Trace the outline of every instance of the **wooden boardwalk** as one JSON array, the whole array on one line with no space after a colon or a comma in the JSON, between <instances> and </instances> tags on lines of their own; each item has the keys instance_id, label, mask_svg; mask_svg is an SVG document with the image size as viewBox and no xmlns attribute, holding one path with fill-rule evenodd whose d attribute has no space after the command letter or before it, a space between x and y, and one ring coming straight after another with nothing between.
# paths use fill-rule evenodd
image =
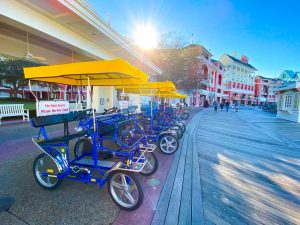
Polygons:
<instances>
[{"instance_id":1,"label":"wooden boardwalk","mask_svg":"<svg viewBox=\"0 0 300 225\"><path fill-rule=\"evenodd\" d=\"M209 110L202 112L195 116L189 125L187 131L181 141L180 149L175 153L173 161L152 221L152 225L173 224L223 224L300 224L300 149L295 142L291 141L286 134L295 135L300 133L300 125L277 120L270 115L255 111L227 112L215 112ZM286 132L283 140L279 139L282 132L275 127L284 128Z\"/></svg>"}]
</instances>

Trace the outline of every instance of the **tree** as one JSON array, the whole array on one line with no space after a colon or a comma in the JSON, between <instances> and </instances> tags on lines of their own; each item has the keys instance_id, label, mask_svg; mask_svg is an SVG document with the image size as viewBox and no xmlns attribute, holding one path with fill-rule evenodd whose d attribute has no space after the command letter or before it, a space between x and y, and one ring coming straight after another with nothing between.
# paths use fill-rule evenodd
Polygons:
<instances>
[{"instance_id":1,"label":"tree","mask_svg":"<svg viewBox=\"0 0 300 225\"><path fill-rule=\"evenodd\" d=\"M207 84L207 77L205 77L203 72L201 63L198 57L200 56L199 48L195 45L187 45L183 37L176 33L172 32L163 35L160 42L159 46L155 53L151 55L152 60L158 65L159 65L163 72L162 76L158 79L163 80L169 80L176 84L177 88L187 93L191 93L199 89L204 85Z\"/></svg>"},{"instance_id":2,"label":"tree","mask_svg":"<svg viewBox=\"0 0 300 225\"><path fill-rule=\"evenodd\" d=\"M13 97L17 97L18 90L28 84L27 80L24 78L24 74L23 69L25 67L39 66L40 64L31 61L27 61L23 59L10 58L6 57L1 57L0 64L0 83L4 82L10 85L10 87L13 92Z\"/></svg>"}]
</instances>

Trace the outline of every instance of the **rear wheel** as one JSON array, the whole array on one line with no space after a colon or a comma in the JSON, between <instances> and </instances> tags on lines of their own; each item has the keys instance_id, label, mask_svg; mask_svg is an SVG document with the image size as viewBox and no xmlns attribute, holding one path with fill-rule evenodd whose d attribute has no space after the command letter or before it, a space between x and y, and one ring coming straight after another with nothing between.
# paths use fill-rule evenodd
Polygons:
<instances>
[{"instance_id":1,"label":"rear wheel","mask_svg":"<svg viewBox=\"0 0 300 225\"><path fill-rule=\"evenodd\" d=\"M178 147L178 140L174 135L170 134L164 134L159 138L158 142L158 146L162 153L167 154L172 154L177 151Z\"/></svg>"},{"instance_id":2,"label":"rear wheel","mask_svg":"<svg viewBox=\"0 0 300 225\"><path fill-rule=\"evenodd\" d=\"M109 193L114 202L122 209L124 210L131 211L136 209L142 204L144 195L142 186L140 181L138 177L135 173L128 171L124 171L118 170L110 173L107 185Z\"/></svg>"},{"instance_id":3,"label":"rear wheel","mask_svg":"<svg viewBox=\"0 0 300 225\"><path fill-rule=\"evenodd\" d=\"M140 173L140 174L144 176L148 176L152 175L157 171L158 167L158 160L156 154L153 152L146 152L144 155L144 156L147 161L143 169Z\"/></svg>"},{"instance_id":4,"label":"rear wheel","mask_svg":"<svg viewBox=\"0 0 300 225\"><path fill-rule=\"evenodd\" d=\"M33 173L36 180L41 187L48 190L53 190L57 188L61 183L63 179L59 179L55 176L59 174L59 173L58 169L55 163L52 159L51 157L44 153L42 153L34 160L33 167Z\"/></svg>"},{"instance_id":5,"label":"rear wheel","mask_svg":"<svg viewBox=\"0 0 300 225\"><path fill-rule=\"evenodd\" d=\"M88 139L84 138L83 139L79 139L75 144L74 149L74 155L76 158L82 155L83 154L91 154L92 156L93 152L93 144Z\"/></svg>"}]
</instances>

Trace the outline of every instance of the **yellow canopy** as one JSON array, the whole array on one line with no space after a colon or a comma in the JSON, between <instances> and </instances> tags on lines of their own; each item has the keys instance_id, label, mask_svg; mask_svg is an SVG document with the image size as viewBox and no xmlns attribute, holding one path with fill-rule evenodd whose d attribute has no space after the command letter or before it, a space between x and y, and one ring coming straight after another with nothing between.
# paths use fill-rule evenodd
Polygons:
<instances>
[{"instance_id":1,"label":"yellow canopy","mask_svg":"<svg viewBox=\"0 0 300 225\"><path fill-rule=\"evenodd\" d=\"M138 69L127 62L121 59L115 60L107 60L99 61L81 62L55 65L24 68L24 74L26 79L34 80L38 81L47 82L59 83L63 84L79 86L88 86L88 79L89 77L91 86L114 86L119 85L121 86L126 85L139 84L143 84L147 83L148 77L147 75Z\"/></svg>"},{"instance_id":2,"label":"yellow canopy","mask_svg":"<svg viewBox=\"0 0 300 225\"><path fill-rule=\"evenodd\" d=\"M147 92L141 92L137 94L140 94L142 96L157 97L164 98L179 98L184 99L182 98L187 98L187 96L179 93L177 92L171 91L173 92L164 92L150 93L149 91Z\"/></svg>"},{"instance_id":3,"label":"yellow canopy","mask_svg":"<svg viewBox=\"0 0 300 225\"><path fill-rule=\"evenodd\" d=\"M123 88L125 92L129 92L131 93L133 92L148 91L156 92L161 91L175 91L176 88L174 84L170 81L166 81L162 82L149 82L145 84L136 85L124 86L117 86L116 89L123 90Z\"/></svg>"}]
</instances>

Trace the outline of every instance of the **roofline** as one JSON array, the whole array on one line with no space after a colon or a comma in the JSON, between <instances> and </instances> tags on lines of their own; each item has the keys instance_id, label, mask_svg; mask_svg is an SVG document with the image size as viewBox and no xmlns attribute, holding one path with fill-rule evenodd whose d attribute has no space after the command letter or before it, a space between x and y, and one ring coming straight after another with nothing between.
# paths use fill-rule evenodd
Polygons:
<instances>
[{"instance_id":1,"label":"roofline","mask_svg":"<svg viewBox=\"0 0 300 225\"><path fill-rule=\"evenodd\" d=\"M137 52L125 38L116 31L98 16L94 9L88 4L78 0L58 0L59 2L73 12L84 20L89 24L97 29L101 32L103 33L128 52L141 61L148 67L159 75L162 74L162 70L148 59L146 58L141 54Z\"/></svg>"},{"instance_id":2,"label":"roofline","mask_svg":"<svg viewBox=\"0 0 300 225\"><path fill-rule=\"evenodd\" d=\"M259 71L254 67L248 63L245 64L249 64L248 65L243 64L238 62L236 62L233 60L235 63L238 63L247 67L256 70L254 71ZM226 53L224 55L228 56L232 61L231 57L236 59L240 61L242 61L237 58ZM247 66L249 65L250 65L251 66Z\"/></svg>"}]
</instances>

